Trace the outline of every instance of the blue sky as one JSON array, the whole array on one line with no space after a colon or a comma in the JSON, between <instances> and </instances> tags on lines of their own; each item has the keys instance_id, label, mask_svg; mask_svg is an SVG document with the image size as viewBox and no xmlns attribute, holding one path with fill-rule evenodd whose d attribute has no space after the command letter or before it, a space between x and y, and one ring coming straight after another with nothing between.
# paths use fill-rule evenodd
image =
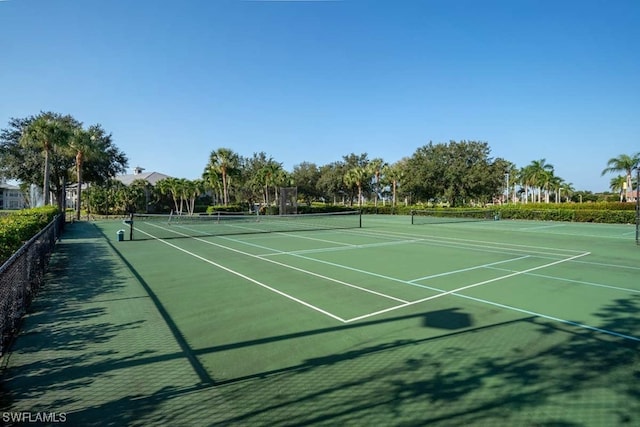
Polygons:
<instances>
[{"instance_id":1,"label":"blue sky","mask_svg":"<svg viewBox=\"0 0 640 427\"><path fill-rule=\"evenodd\" d=\"M8 0L0 3L0 127L6 127L10 117L25 117L43 110L72 115L87 125L101 123L134 166L191 179L200 177L211 151L226 146L246 157L263 150L290 171L303 160L322 165L341 159L343 155L365 153L392 163L410 155L426 143L471 140L488 142L493 157L503 157L521 167L541 158L555 166L555 172L579 190L606 191L613 175L599 176L609 158L640 151L640 2L636 0L549 0L251 1L229 0Z\"/></svg>"}]
</instances>

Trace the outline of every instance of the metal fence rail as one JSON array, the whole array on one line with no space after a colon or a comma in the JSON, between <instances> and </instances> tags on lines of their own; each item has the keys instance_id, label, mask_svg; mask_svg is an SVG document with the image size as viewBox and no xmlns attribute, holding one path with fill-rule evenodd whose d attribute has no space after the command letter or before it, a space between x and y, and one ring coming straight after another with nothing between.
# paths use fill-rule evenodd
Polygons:
<instances>
[{"instance_id":1,"label":"metal fence rail","mask_svg":"<svg viewBox=\"0 0 640 427\"><path fill-rule=\"evenodd\" d=\"M64 215L57 215L51 223L35 236L27 242L0 267L0 355L4 354L11 339L16 333L21 319L34 296L42 284L46 267L51 254L64 226L65 220Z\"/></svg>"}]
</instances>

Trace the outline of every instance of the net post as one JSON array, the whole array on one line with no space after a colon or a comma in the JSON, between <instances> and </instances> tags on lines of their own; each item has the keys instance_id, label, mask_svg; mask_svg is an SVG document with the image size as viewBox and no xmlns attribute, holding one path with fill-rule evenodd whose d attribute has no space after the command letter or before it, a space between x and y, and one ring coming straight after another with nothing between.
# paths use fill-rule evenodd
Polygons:
<instances>
[{"instance_id":1,"label":"net post","mask_svg":"<svg viewBox=\"0 0 640 427\"><path fill-rule=\"evenodd\" d=\"M359 223L358 228L362 228L362 210L360 210L359 213Z\"/></svg>"},{"instance_id":2,"label":"net post","mask_svg":"<svg viewBox=\"0 0 640 427\"><path fill-rule=\"evenodd\" d=\"M414 215L415 211L413 209L410 211L411 217L411 224L414 225Z\"/></svg>"},{"instance_id":3,"label":"net post","mask_svg":"<svg viewBox=\"0 0 640 427\"><path fill-rule=\"evenodd\" d=\"M640 245L640 164L636 169L637 174L636 185L636 234L635 232L636 240L636 245Z\"/></svg>"},{"instance_id":4,"label":"net post","mask_svg":"<svg viewBox=\"0 0 640 427\"><path fill-rule=\"evenodd\" d=\"M130 213L129 216L129 240L132 241L133 239L133 226L134 228L133 221L133 213Z\"/></svg>"}]
</instances>

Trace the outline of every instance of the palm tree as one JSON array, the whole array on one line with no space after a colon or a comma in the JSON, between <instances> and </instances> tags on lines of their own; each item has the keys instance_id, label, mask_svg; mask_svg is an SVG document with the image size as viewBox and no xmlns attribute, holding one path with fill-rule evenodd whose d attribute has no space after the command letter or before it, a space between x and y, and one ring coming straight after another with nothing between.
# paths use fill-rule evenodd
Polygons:
<instances>
[{"instance_id":1,"label":"palm tree","mask_svg":"<svg viewBox=\"0 0 640 427\"><path fill-rule=\"evenodd\" d=\"M640 152L633 155L622 154L617 157L609 159L607 163L607 167L602 171L601 176L602 176L608 173L623 172L626 174L625 183L626 189L630 190L632 187L632 173L634 169L640 167Z\"/></svg>"},{"instance_id":2,"label":"palm tree","mask_svg":"<svg viewBox=\"0 0 640 427\"><path fill-rule=\"evenodd\" d=\"M190 215L193 215L195 211L195 202L198 196L202 194L204 191L205 186L204 181L200 179L197 179L192 181L187 181L187 184L185 186L185 195L188 202L187 209Z\"/></svg>"},{"instance_id":3,"label":"palm tree","mask_svg":"<svg viewBox=\"0 0 640 427\"><path fill-rule=\"evenodd\" d=\"M539 184L540 182L540 191L544 190L545 199L545 203L550 203L550 196L551 188L557 179L552 171L546 170L541 174Z\"/></svg>"},{"instance_id":4,"label":"palm tree","mask_svg":"<svg viewBox=\"0 0 640 427\"><path fill-rule=\"evenodd\" d=\"M610 189L614 192L619 192L620 202L623 202L625 195L627 180L625 176L620 175L615 177L610 180Z\"/></svg>"},{"instance_id":5,"label":"palm tree","mask_svg":"<svg viewBox=\"0 0 640 427\"><path fill-rule=\"evenodd\" d=\"M550 190L554 192L555 196L555 203L560 203L562 185L564 181L562 178L554 175L552 175L550 181Z\"/></svg>"},{"instance_id":6,"label":"palm tree","mask_svg":"<svg viewBox=\"0 0 640 427\"><path fill-rule=\"evenodd\" d=\"M373 174L375 181L374 198L375 202L375 206L377 207L378 199L380 191L380 182L381 176L383 172L388 165L384 161L383 159L379 158L374 158L369 164L370 169Z\"/></svg>"},{"instance_id":7,"label":"palm tree","mask_svg":"<svg viewBox=\"0 0 640 427\"><path fill-rule=\"evenodd\" d=\"M72 137L69 141L68 147L75 156L75 161L77 188L76 219L80 220L81 212L81 194L83 182L82 177L83 166L85 161L89 158L101 155L102 153L96 143L98 139L102 136L103 132L99 125L91 126L87 132L80 128L75 130Z\"/></svg>"},{"instance_id":8,"label":"palm tree","mask_svg":"<svg viewBox=\"0 0 640 427\"><path fill-rule=\"evenodd\" d=\"M405 158L389 166L385 170L384 175L391 185L392 193L392 206L396 207L397 199L397 189L399 184L404 177L404 172L406 167L407 159Z\"/></svg>"},{"instance_id":9,"label":"palm tree","mask_svg":"<svg viewBox=\"0 0 640 427\"><path fill-rule=\"evenodd\" d=\"M369 168L365 166L355 166L347 171L344 177L345 184L352 186L356 185L358 193L358 206L360 207L362 203L362 187L364 182L371 177L371 172Z\"/></svg>"},{"instance_id":10,"label":"palm tree","mask_svg":"<svg viewBox=\"0 0 640 427\"><path fill-rule=\"evenodd\" d=\"M202 179L204 183L206 189L210 189L214 194L213 200L217 203L223 199L222 181L219 173L211 167L207 166L205 170L202 175Z\"/></svg>"},{"instance_id":11,"label":"palm tree","mask_svg":"<svg viewBox=\"0 0 640 427\"><path fill-rule=\"evenodd\" d=\"M518 174L518 179L524 188L524 203L528 203L529 195L533 183L532 174L532 167L529 165L521 168Z\"/></svg>"},{"instance_id":12,"label":"palm tree","mask_svg":"<svg viewBox=\"0 0 640 427\"><path fill-rule=\"evenodd\" d=\"M504 176L505 188L506 194L504 198L505 203L509 203L514 202L513 198L515 197L515 187L518 182L518 170L514 164L507 161L504 165Z\"/></svg>"},{"instance_id":13,"label":"palm tree","mask_svg":"<svg viewBox=\"0 0 640 427\"><path fill-rule=\"evenodd\" d=\"M170 195L174 203L175 211L176 214L180 214L182 210L181 205L177 200L181 198L183 185L180 179L176 178L169 177L158 181L156 184L156 187L160 193L166 195Z\"/></svg>"},{"instance_id":14,"label":"palm tree","mask_svg":"<svg viewBox=\"0 0 640 427\"><path fill-rule=\"evenodd\" d=\"M546 163L546 159L533 160L530 165L526 166L524 173L526 183L530 186L532 186L537 189L538 198L538 202L541 202L542 189L547 186L553 173L554 168L553 165Z\"/></svg>"},{"instance_id":15,"label":"palm tree","mask_svg":"<svg viewBox=\"0 0 640 427\"><path fill-rule=\"evenodd\" d=\"M38 146L42 151L44 155L44 172L43 187L44 205L50 204L50 185L51 165L50 156L55 146L64 146L68 142L70 135L70 130L61 122L57 116L52 113L43 113L28 125L23 131L20 143L24 146Z\"/></svg>"},{"instance_id":16,"label":"palm tree","mask_svg":"<svg viewBox=\"0 0 640 427\"><path fill-rule=\"evenodd\" d=\"M575 191L575 188L574 188L572 183L568 183L563 181L560 186L559 191L559 197L561 200L561 194L563 190L566 195L566 198L567 202L570 201L571 197Z\"/></svg>"},{"instance_id":17,"label":"palm tree","mask_svg":"<svg viewBox=\"0 0 640 427\"><path fill-rule=\"evenodd\" d=\"M263 187L263 198L265 205L269 206L269 187L274 186L274 198L277 198L277 190L275 190L280 175L283 170L281 164L269 159L258 171L258 177Z\"/></svg>"},{"instance_id":18,"label":"palm tree","mask_svg":"<svg viewBox=\"0 0 640 427\"><path fill-rule=\"evenodd\" d=\"M238 155L230 149L226 148L220 148L215 151L211 152L209 162L206 169L211 169L219 172L222 180L223 200L223 204L226 205L229 203L229 176L236 171L240 163L240 159Z\"/></svg>"},{"instance_id":19,"label":"palm tree","mask_svg":"<svg viewBox=\"0 0 640 427\"><path fill-rule=\"evenodd\" d=\"M201 194L204 183L202 180L195 180L179 179L178 188L180 195L180 212L182 212L183 205L186 205L188 215L193 215L195 210L195 201L197 197Z\"/></svg>"}]
</instances>

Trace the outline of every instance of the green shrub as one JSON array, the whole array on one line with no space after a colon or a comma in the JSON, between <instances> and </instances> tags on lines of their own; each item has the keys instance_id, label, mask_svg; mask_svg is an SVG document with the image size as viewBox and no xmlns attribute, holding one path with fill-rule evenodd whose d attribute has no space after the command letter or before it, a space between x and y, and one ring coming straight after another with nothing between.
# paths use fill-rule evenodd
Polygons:
<instances>
[{"instance_id":1,"label":"green shrub","mask_svg":"<svg viewBox=\"0 0 640 427\"><path fill-rule=\"evenodd\" d=\"M207 214L212 214L216 212L221 212L242 213L247 213L247 206L235 205L230 205L224 206L216 205L214 206L209 206L205 209Z\"/></svg>"},{"instance_id":2,"label":"green shrub","mask_svg":"<svg viewBox=\"0 0 640 427\"><path fill-rule=\"evenodd\" d=\"M618 223L622 224L635 223L635 209L629 209L627 205L635 206L632 204L610 203L592 203L588 204L548 204L541 210L542 204L507 205L496 207L502 219L516 219L550 221L565 221L586 222L609 223ZM624 209L613 209L617 207L624 207Z\"/></svg>"},{"instance_id":3,"label":"green shrub","mask_svg":"<svg viewBox=\"0 0 640 427\"><path fill-rule=\"evenodd\" d=\"M57 208L52 206L29 209L13 212L7 215L0 216L0 263L3 263L24 244L50 223L54 218L58 212Z\"/></svg>"}]
</instances>

